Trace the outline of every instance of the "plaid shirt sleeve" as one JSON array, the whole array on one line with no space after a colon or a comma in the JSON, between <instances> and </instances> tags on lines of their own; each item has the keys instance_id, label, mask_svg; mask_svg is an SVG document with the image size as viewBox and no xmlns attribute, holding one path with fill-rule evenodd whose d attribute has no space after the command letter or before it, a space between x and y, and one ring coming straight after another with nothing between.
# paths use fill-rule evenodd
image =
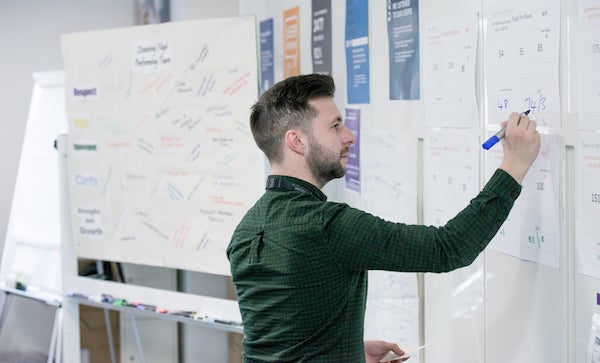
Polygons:
<instances>
[{"instance_id":1,"label":"plaid shirt sleeve","mask_svg":"<svg viewBox=\"0 0 600 363\"><path fill-rule=\"evenodd\" d=\"M445 272L468 265L482 252L504 222L521 190L521 186L505 171L498 169L482 191L454 218L444 226L438 227L389 222L362 211L347 206L332 209L327 218L326 231L330 247L335 260L343 267L355 270L385 270L409 272Z\"/></svg>"}]
</instances>

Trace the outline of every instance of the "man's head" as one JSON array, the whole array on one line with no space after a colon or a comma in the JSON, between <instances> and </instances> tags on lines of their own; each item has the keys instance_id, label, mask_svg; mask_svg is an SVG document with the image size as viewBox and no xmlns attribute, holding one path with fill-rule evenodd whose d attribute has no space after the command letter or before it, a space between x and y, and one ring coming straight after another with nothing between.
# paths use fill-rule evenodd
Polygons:
<instances>
[{"instance_id":1,"label":"man's head","mask_svg":"<svg viewBox=\"0 0 600 363\"><path fill-rule=\"evenodd\" d=\"M287 78L270 88L253 107L250 120L252 133L258 146L267 155L274 172L297 177L308 181L320 187L324 186L330 180L341 177L345 174L345 164L348 160L348 150L350 145L354 143L355 137L344 125L338 108L333 99L335 87L333 80L329 75L311 74Z\"/></svg>"},{"instance_id":2,"label":"man's head","mask_svg":"<svg viewBox=\"0 0 600 363\"><path fill-rule=\"evenodd\" d=\"M318 74L311 74L291 77L277 83L263 94L259 100L253 105L250 120L251 130L256 143L271 162L279 162L283 157L283 144L286 131L293 128L297 128L309 133L311 132L311 122L316 115L316 110L309 104L309 100L325 97L333 98L335 90L334 82L331 76Z\"/></svg>"}]
</instances>

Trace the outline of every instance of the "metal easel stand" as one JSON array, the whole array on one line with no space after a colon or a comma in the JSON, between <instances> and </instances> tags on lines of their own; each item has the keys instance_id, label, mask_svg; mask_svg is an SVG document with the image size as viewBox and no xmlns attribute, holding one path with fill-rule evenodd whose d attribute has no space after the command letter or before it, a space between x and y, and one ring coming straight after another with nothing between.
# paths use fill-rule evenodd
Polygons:
<instances>
[{"instance_id":1,"label":"metal easel stand","mask_svg":"<svg viewBox=\"0 0 600 363\"><path fill-rule=\"evenodd\" d=\"M62 308L57 308L56 310L54 323L50 346L50 351L48 356L47 363L54 363L52 362L62 363L62 351L61 347L62 341Z\"/></svg>"},{"instance_id":2,"label":"metal easel stand","mask_svg":"<svg viewBox=\"0 0 600 363\"><path fill-rule=\"evenodd\" d=\"M108 341L111 363L116 363L116 356L114 346L114 340L111 325L109 310L104 308L104 315ZM135 315L131 313L129 313L130 318L134 335L136 346L139 354L139 358L141 363L146 363L145 357L141 341L141 338ZM96 261L96 266L98 278L99 277L107 278L105 277L108 276L104 270L104 265L102 261Z\"/></svg>"},{"instance_id":3,"label":"metal easel stand","mask_svg":"<svg viewBox=\"0 0 600 363\"><path fill-rule=\"evenodd\" d=\"M139 353L139 358L142 363L146 363L146 362L141 342L139 331L136 320L134 314L129 314L131 321L137 348Z\"/></svg>"},{"instance_id":4,"label":"metal easel stand","mask_svg":"<svg viewBox=\"0 0 600 363\"><path fill-rule=\"evenodd\" d=\"M110 318L109 312L107 309L103 309L104 313L105 322L107 333L108 343L109 347L109 351L111 362L112 363L116 363L116 356L114 346L113 336Z\"/></svg>"}]
</instances>

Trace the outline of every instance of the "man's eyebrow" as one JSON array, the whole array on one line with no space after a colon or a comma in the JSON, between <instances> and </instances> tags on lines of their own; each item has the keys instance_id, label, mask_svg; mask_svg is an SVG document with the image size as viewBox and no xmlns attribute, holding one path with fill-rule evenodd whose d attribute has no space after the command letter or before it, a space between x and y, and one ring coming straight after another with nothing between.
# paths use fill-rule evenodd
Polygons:
<instances>
[{"instance_id":1,"label":"man's eyebrow","mask_svg":"<svg viewBox=\"0 0 600 363\"><path fill-rule=\"evenodd\" d=\"M341 116L338 116L329 123L334 124L340 122L344 123L343 122L343 120Z\"/></svg>"}]
</instances>

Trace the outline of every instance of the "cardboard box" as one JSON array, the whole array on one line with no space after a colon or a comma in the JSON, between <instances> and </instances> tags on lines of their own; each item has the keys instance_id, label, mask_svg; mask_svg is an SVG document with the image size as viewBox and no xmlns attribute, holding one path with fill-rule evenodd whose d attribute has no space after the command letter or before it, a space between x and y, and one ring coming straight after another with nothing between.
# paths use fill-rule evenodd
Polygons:
<instances>
[{"instance_id":1,"label":"cardboard box","mask_svg":"<svg viewBox=\"0 0 600 363\"><path fill-rule=\"evenodd\" d=\"M104 363L111 362L109 342L106 327L104 310L99 308L82 305L81 304L79 309L80 317L80 333L81 349L85 349L89 350L90 363ZM110 325L112 332L112 339L115 352L115 356L118 362L120 355L119 312L109 310Z\"/></svg>"}]
</instances>

